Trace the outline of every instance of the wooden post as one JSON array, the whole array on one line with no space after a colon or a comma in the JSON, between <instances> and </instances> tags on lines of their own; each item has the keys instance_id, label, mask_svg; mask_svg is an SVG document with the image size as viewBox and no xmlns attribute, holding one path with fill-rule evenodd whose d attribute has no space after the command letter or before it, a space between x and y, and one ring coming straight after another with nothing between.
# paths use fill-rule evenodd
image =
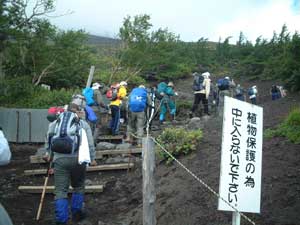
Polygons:
<instances>
[{"instance_id":1,"label":"wooden post","mask_svg":"<svg viewBox=\"0 0 300 225\"><path fill-rule=\"evenodd\" d=\"M95 69L95 66L91 66L89 76L87 81L86 88L90 87L92 82Z\"/></svg>"},{"instance_id":2,"label":"wooden post","mask_svg":"<svg viewBox=\"0 0 300 225\"><path fill-rule=\"evenodd\" d=\"M155 184L154 176L155 166L155 151L154 144L153 140L148 137L147 138L143 138L143 149L142 153L143 157L143 225L156 225L155 204L156 197Z\"/></svg>"},{"instance_id":3,"label":"wooden post","mask_svg":"<svg viewBox=\"0 0 300 225\"><path fill-rule=\"evenodd\" d=\"M232 217L232 225L240 225L240 220L241 216L240 215L238 212L233 212Z\"/></svg>"}]
</instances>

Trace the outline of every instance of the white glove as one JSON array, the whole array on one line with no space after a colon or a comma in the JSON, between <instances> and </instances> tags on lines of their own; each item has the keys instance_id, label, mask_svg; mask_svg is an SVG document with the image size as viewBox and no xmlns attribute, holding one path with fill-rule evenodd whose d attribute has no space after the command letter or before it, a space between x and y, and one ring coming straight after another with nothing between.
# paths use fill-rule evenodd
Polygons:
<instances>
[{"instance_id":1,"label":"white glove","mask_svg":"<svg viewBox=\"0 0 300 225\"><path fill-rule=\"evenodd\" d=\"M176 92L173 94L176 96L178 96L178 93Z\"/></svg>"}]
</instances>

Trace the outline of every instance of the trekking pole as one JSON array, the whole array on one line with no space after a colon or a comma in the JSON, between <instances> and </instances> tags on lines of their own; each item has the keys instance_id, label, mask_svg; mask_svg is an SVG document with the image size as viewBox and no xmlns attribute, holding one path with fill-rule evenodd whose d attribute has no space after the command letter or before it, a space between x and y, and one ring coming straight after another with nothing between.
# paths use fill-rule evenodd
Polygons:
<instances>
[{"instance_id":1,"label":"trekking pole","mask_svg":"<svg viewBox=\"0 0 300 225\"><path fill-rule=\"evenodd\" d=\"M40 201L38 210L36 218L37 222L40 218L41 213L44 199L46 191L46 186L47 188L48 181L50 174L50 172L49 172L51 168L52 164L52 162L49 162L48 168L47 171L47 175L45 179L43 188Z\"/></svg>"}]
</instances>

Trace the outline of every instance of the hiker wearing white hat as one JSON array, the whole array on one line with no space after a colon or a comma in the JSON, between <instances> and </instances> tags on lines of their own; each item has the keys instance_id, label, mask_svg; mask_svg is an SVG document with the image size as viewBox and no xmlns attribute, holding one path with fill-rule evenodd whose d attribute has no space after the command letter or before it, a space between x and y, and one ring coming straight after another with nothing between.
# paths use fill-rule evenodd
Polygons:
<instances>
[{"instance_id":1,"label":"hiker wearing white hat","mask_svg":"<svg viewBox=\"0 0 300 225\"><path fill-rule=\"evenodd\" d=\"M209 115L210 115L208 108L208 100L210 92L211 87L209 86L211 85L210 74L209 72L205 72L200 75L198 73L194 75L193 87L194 93L194 101L190 115L190 117L193 117L199 105L201 101L204 107L204 114Z\"/></svg>"}]
</instances>

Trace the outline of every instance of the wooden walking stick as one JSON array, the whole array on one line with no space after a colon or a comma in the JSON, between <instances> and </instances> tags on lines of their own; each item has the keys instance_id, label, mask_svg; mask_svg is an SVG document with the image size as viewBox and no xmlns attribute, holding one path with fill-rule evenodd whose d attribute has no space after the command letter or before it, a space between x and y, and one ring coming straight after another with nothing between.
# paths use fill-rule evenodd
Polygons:
<instances>
[{"instance_id":1,"label":"wooden walking stick","mask_svg":"<svg viewBox=\"0 0 300 225\"><path fill-rule=\"evenodd\" d=\"M37 222L40 218L41 213L44 199L45 195L48 182L49 176L50 176L50 172L49 172L51 168L52 164L52 162L49 162L48 168L47 171L47 175L44 182L43 190L42 192L40 201L38 210L36 218Z\"/></svg>"}]
</instances>

